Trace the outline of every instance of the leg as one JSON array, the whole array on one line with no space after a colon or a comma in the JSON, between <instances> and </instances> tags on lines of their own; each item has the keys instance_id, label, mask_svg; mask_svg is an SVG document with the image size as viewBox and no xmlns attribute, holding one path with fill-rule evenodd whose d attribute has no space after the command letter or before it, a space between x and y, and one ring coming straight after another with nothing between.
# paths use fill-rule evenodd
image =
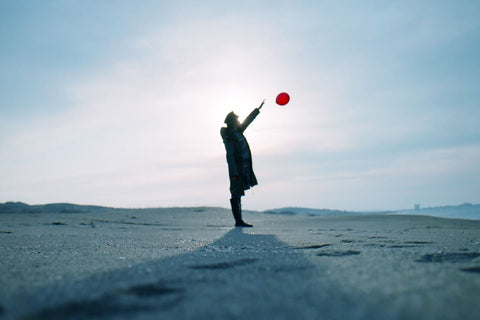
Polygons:
<instances>
[{"instance_id":1,"label":"leg","mask_svg":"<svg viewBox=\"0 0 480 320\"><path fill-rule=\"evenodd\" d=\"M232 193L232 198L230 199L232 211L235 221L235 226L238 227L252 227L252 225L246 223L242 220L241 199L241 195L233 195Z\"/></svg>"}]
</instances>

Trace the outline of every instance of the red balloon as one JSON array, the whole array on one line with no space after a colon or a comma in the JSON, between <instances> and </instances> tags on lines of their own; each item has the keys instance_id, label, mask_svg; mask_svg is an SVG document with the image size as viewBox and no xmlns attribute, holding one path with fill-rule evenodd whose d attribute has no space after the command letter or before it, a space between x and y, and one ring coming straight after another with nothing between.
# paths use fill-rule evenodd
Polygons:
<instances>
[{"instance_id":1,"label":"red balloon","mask_svg":"<svg viewBox=\"0 0 480 320\"><path fill-rule=\"evenodd\" d=\"M290 98L290 96L285 92L283 92L279 94L278 95L276 98L276 103L279 105L285 105L289 102Z\"/></svg>"}]
</instances>

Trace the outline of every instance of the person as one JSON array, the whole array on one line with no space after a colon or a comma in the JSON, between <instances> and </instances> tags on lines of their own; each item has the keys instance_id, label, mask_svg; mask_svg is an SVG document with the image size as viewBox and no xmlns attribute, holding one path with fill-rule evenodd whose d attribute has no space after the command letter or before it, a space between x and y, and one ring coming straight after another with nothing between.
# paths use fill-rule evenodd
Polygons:
<instances>
[{"instance_id":1,"label":"person","mask_svg":"<svg viewBox=\"0 0 480 320\"><path fill-rule=\"evenodd\" d=\"M252 111L242 123L239 122L238 117L233 111L227 114L224 122L227 126L221 128L220 132L226 151L226 156L230 181L230 190L231 196L230 203L236 227L252 227L252 225L244 222L242 218L241 197L245 195L244 191L258 184L256 177L253 171L251 151L247 141L243 133L260 112L264 102L260 106Z\"/></svg>"}]
</instances>

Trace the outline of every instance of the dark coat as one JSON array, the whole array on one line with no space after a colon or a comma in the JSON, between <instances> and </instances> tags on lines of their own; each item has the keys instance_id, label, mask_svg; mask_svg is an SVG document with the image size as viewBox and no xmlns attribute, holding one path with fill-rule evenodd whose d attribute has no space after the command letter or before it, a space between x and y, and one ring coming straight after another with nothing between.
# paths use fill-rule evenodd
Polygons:
<instances>
[{"instance_id":1,"label":"dark coat","mask_svg":"<svg viewBox=\"0 0 480 320\"><path fill-rule=\"evenodd\" d=\"M225 146L230 180L230 191L232 195L244 195L244 190L246 190L253 186L258 184L257 180L253 171L251 153L246 138L247 145L250 155L250 182L247 186L243 178L244 174L242 171L242 162L240 154L240 143L233 137L233 130L238 130L244 138L243 133L260 112L258 108L255 108L243 122L238 129L236 129L230 126L226 127L222 127L220 132ZM234 182L231 178L235 176L239 177Z\"/></svg>"}]
</instances>

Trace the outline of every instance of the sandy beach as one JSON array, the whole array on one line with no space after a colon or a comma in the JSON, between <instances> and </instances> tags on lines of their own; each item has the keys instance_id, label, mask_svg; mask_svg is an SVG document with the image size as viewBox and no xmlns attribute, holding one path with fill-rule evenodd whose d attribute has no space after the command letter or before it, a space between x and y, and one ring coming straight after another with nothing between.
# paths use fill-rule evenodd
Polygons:
<instances>
[{"instance_id":1,"label":"sandy beach","mask_svg":"<svg viewBox=\"0 0 480 320\"><path fill-rule=\"evenodd\" d=\"M245 220L254 224L254 228L234 228L230 210L219 208L165 208L136 210L107 210L78 213L0 213L0 319L290 319L479 319L478 297L480 292L480 221L403 215L355 215L332 217L297 215L292 216L251 212L244 213Z\"/></svg>"}]
</instances>

